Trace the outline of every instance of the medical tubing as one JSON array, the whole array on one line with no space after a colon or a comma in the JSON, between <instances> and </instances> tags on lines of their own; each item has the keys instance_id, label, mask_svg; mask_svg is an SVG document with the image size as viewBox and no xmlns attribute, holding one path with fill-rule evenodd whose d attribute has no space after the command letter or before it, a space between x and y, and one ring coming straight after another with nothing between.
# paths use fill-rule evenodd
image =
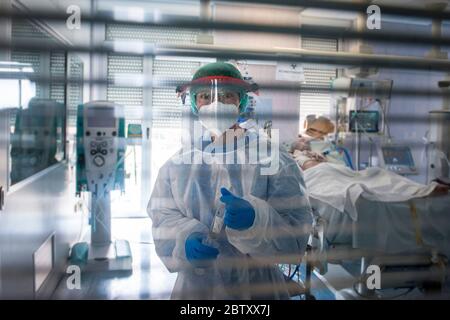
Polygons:
<instances>
[{"instance_id":1,"label":"medical tubing","mask_svg":"<svg viewBox=\"0 0 450 320\"><path fill-rule=\"evenodd\" d=\"M297 272L299 271L300 265L298 264L294 270L292 274L289 275L289 279L292 280Z\"/></svg>"},{"instance_id":2,"label":"medical tubing","mask_svg":"<svg viewBox=\"0 0 450 320\"><path fill-rule=\"evenodd\" d=\"M341 151L343 152L346 159L346 161L349 167L353 170L355 170L352 162L351 158L347 149L343 147L337 147L335 148L339 151Z\"/></svg>"},{"instance_id":3,"label":"medical tubing","mask_svg":"<svg viewBox=\"0 0 450 320\"><path fill-rule=\"evenodd\" d=\"M95 231L97 227L97 223L99 223L105 230L106 228L106 226L97 219L97 216L99 215L94 216L94 214L96 210L90 211L91 215L89 221L90 219L91 228ZM130 151L129 153L124 155L119 158L119 162L118 160L114 170L118 170L116 169L124 162L127 157L131 155L132 152ZM103 207L99 207L97 202L97 208L99 208L99 213L103 213ZM104 197L103 196L102 194L100 198ZM84 202L83 205L85 205Z\"/></svg>"}]
</instances>

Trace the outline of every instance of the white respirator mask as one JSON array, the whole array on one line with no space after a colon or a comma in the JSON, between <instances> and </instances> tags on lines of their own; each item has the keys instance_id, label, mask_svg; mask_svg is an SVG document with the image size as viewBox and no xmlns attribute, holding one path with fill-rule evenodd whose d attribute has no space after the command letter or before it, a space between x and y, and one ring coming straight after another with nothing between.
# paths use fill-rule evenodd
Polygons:
<instances>
[{"instance_id":1,"label":"white respirator mask","mask_svg":"<svg viewBox=\"0 0 450 320\"><path fill-rule=\"evenodd\" d=\"M317 139L313 139L315 140L311 140L310 143L311 151L318 153L321 153L325 151L330 148L330 143L326 141Z\"/></svg>"},{"instance_id":2,"label":"white respirator mask","mask_svg":"<svg viewBox=\"0 0 450 320\"><path fill-rule=\"evenodd\" d=\"M200 108L198 112L199 120L202 125L216 136L221 136L228 129L234 125L237 121L239 114L238 107L234 104L225 104L219 101L220 102L215 101L208 105L204 105Z\"/></svg>"}]
</instances>

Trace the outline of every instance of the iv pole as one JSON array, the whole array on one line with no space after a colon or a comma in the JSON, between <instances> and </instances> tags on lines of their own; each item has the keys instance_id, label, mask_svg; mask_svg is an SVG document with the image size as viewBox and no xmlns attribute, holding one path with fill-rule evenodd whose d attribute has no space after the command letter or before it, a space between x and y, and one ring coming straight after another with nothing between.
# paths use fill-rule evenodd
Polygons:
<instances>
[{"instance_id":1,"label":"iv pole","mask_svg":"<svg viewBox=\"0 0 450 320\"><path fill-rule=\"evenodd\" d=\"M362 109L362 99L361 99L356 103L355 108L356 112L355 113L355 124L356 142L355 140L356 146L356 170L360 172L360 159L361 139L361 134L359 129L358 118L358 111ZM357 99L358 99L360 87L361 89L364 85L361 83L359 87L357 89L355 93L356 100Z\"/></svg>"}]
</instances>

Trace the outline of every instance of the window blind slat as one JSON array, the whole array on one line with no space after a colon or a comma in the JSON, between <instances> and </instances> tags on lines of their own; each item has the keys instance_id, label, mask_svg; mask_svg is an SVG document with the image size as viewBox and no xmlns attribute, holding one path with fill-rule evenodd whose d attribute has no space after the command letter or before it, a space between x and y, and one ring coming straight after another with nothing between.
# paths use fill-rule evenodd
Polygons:
<instances>
[{"instance_id":1,"label":"window blind slat","mask_svg":"<svg viewBox=\"0 0 450 320\"><path fill-rule=\"evenodd\" d=\"M335 68L311 64L303 64L305 81L301 86L300 99L300 118L299 127L301 131L303 129L303 125L307 115L313 114L320 115L329 115L331 99L331 95L328 91L331 85L331 81L337 76L337 69ZM308 37L303 37L301 42L303 49L311 50L332 51L338 51L338 43L337 39Z\"/></svg>"},{"instance_id":2,"label":"window blind slat","mask_svg":"<svg viewBox=\"0 0 450 320\"><path fill-rule=\"evenodd\" d=\"M68 92L67 99L67 115L68 123L69 127L75 127L76 125L77 109L79 104L83 103L83 86L81 82L83 79L83 63L80 58L74 56L70 56L68 63L68 72L69 78L74 79L80 81L80 83L69 83L67 88Z\"/></svg>"},{"instance_id":3,"label":"window blind slat","mask_svg":"<svg viewBox=\"0 0 450 320\"><path fill-rule=\"evenodd\" d=\"M50 58L50 73L52 77L64 78L66 73L66 57L64 52L52 52ZM60 103L65 103L65 84L58 81L52 81L50 87L50 98Z\"/></svg>"},{"instance_id":4,"label":"window blind slat","mask_svg":"<svg viewBox=\"0 0 450 320\"><path fill-rule=\"evenodd\" d=\"M170 43L174 44L179 43L196 43L197 35L200 31L171 27L164 28L160 27L154 27L150 28L145 26L137 25L107 24L106 29L106 40L112 41L117 40L138 40L151 43Z\"/></svg>"},{"instance_id":5,"label":"window blind slat","mask_svg":"<svg viewBox=\"0 0 450 320\"><path fill-rule=\"evenodd\" d=\"M153 109L152 124L154 128L180 128L181 124L182 108L180 100L176 95L174 89L166 88L159 88L157 87L153 89L152 103ZM186 61L162 60L155 60L153 66L153 76L156 84L164 79L164 80L170 83L170 82L189 81L192 77L194 71L200 67L200 62ZM186 104L190 105L189 97L187 97Z\"/></svg>"},{"instance_id":6,"label":"window blind slat","mask_svg":"<svg viewBox=\"0 0 450 320\"><path fill-rule=\"evenodd\" d=\"M131 56L112 54L108 54L108 76L107 99L108 100L124 106L127 119L142 119L143 111L143 87L125 87L115 84L116 80L122 77L129 77L129 75L143 75L143 56Z\"/></svg>"}]
</instances>

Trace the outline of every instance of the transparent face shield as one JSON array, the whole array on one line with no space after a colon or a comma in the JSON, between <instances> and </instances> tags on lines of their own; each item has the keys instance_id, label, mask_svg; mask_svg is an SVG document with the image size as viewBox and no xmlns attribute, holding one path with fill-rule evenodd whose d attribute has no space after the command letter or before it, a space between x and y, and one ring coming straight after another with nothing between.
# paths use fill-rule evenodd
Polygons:
<instances>
[{"instance_id":1,"label":"transparent face shield","mask_svg":"<svg viewBox=\"0 0 450 320\"><path fill-rule=\"evenodd\" d=\"M215 103L220 103L226 105L235 105L237 108L244 104L246 96L245 90L241 87L228 81L225 81L221 79L210 79L208 83L203 82L196 85L191 88L191 97L193 104L193 106L197 112L201 107Z\"/></svg>"},{"instance_id":2,"label":"transparent face shield","mask_svg":"<svg viewBox=\"0 0 450 320\"><path fill-rule=\"evenodd\" d=\"M196 95L196 105L198 109L198 119L203 126L216 137L222 136L225 132L227 130L235 126L239 116L239 106L240 102L239 93L228 88L219 88L216 86L213 88L201 88Z\"/></svg>"},{"instance_id":3,"label":"transparent face shield","mask_svg":"<svg viewBox=\"0 0 450 320\"><path fill-rule=\"evenodd\" d=\"M189 92L190 104L190 113L185 115L189 120L189 127L186 118L186 129L188 126L192 133L193 127L192 123L199 121L202 127L213 133L216 136L220 136L228 129L234 127L235 124L242 122L241 116L246 110L249 99L248 94L252 89L247 82L241 79L225 76L208 76L196 79L187 84L177 87L176 91L183 102Z\"/></svg>"}]
</instances>

